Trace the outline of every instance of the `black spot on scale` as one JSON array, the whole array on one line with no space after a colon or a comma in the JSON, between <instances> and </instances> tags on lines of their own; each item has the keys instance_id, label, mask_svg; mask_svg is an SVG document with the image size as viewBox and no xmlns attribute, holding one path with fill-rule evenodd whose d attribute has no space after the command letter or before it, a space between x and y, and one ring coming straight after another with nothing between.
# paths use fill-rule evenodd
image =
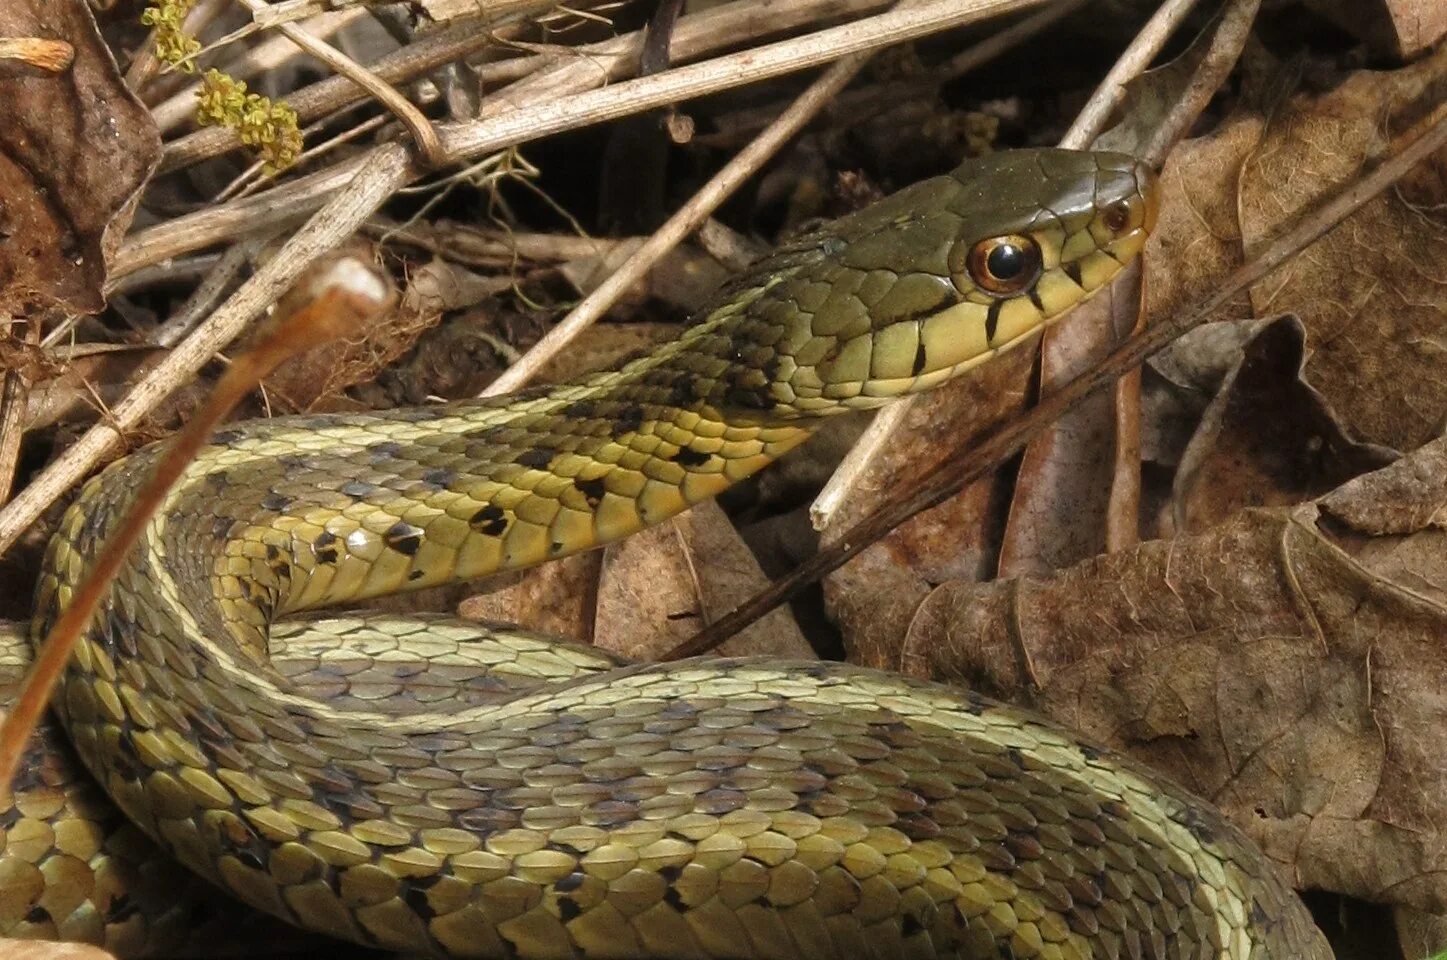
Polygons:
<instances>
[{"instance_id":1,"label":"black spot on scale","mask_svg":"<svg viewBox=\"0 0 1447 960\"><path fill-rule=\"evenodd\" d=\"M408 556L414 556L421 544L424 531L420 528L404 521L398 521L387 530L384 537L385 542L389 548Z\"/></svg>"},{"instance_id":2,"label":"black spot on scale","mask_svg":"<svg viewBox=\"0 0 1447 960\"><path fill-rule=\"evenodd\" d=\"M373 464L389 459L394 458L402 451L402 445L394 441L383 441L367 446L366 451Z\"/></svg>"},{"instance_id":3,"label":"black spot on scale","mask_svg":"<svg viewBox=\"0 0 1447 960\"><path fill-rule=\"evenodd\" d=\"M440 877L423 877L413 879L406 883L402 898L420 919L427 921L437 917L437 912L428 899L426 890L434 885Z\"/></svg>"},{"instance_id":4,"label":"black spot on scale","mask_svg":"<svg viewBox=\"0 0 1447 960\"><path fill-rule=\"evenodd\" d=\"M698 467L709 462L711 458L711 454L695 450L690 447L681 447L669 459L686 468Z\"/></svg>"},{"instance_id":5,"label":"black spot on scale","mask_svg":"<svg viewBox=\"0 0 1447 960\"><path fill-rule=\"evenodd\" d=\"M337 564L339 556L337 547L338 537L329 531L324 531L315 538L312 545L315 558L318 563L329 564Z\"/></svg>"},{"instance_id":6,"label":"black spot on scale","mask_svg":"<svg viewBox=\"0 0 1447 960\"><path fill-rule=\"evenodd\" d=\"M924 931L925 927L921 922L914 914L906 912L901 919L901 934L905 937L910 937Z\"/></svg>"},{"instance_id":7,"label":"black spot on scale","mask_svg":"<svg viewBox=\"0 0 1447 960\"><path fill-rule=\"evenodd\" d=\"M337 491L357 501L362 500L376 492L381 488L374 484L356 480L350 480L341 486Z\"/></svg>"},{"instance_id":8,"label":"black spot on scale","mask_svg":"<svg viewBox=\"0 0 1447 960\"><path fill-rule=\"evenodd\" d=\"M610 431L611 436L615 439L625 434L637 431L642 425L644 418L644 411L639 405L629 405L622 409L612 425Z\"/></svg>"},{"instance_id":9,"label":"black spot on scale","mask_svg":"<svg viewBox=\"0 0 1447 960\"><path fill-rule=\"evenodd\" d=\"M447 468L434 468L425 472L421 478L424 483L439 490L448 488L456 479L456 472Z\"/></svg>"},{"instance_id":10,"label":"black spot on scale","mask_svg":"<svg viewBox=\"0 0 1447 960\"><path fill-rule=\"evenodd\" d=\"M227 471L223 470L217 470L206 473L205 480L208 487L213 490L219 491L224 489L229 483L229 475Z\"/></svg>"},{"instance_id":11,"label":"black spot on scale","mask_svg":"<svg viewBox=\"0 0 1447 960\"><path fill-rule=\"evenodd\" d=\"M767 385L749 386L741 384L732 384L725 391L722 399L724 404L731 407L750 410L771 410L774 406L774 400Z\"/></svg>"},{"instance_id":12,"label":"black spot on scale","mask_svg":"<svg viewBox=\"0 0 1447 960\"><path fill-rule=\"evenodd\" d=\"M408 581L415 581L422 578L424 575L423 571L419 570L411 570L408 575Z\"/></svg>"},{"instance_id":13,"label":"black spot on scale","mask_svg":"<svg viewBox=\"0 0 1447 960\"><path fill-rule=\"evenodd\" d=\"M927 352L924 344L921 341L917 346L915 357L912 366L912 376L918 376L925 368L927 361Z\"/></svg>"},{"instance_id":14,"label":"black spot on scale","mask_svg":"<svg viewBox=\"0 0 1447 960\"><path fill-rule=\"evenodd\" d=\"M1045 308L1043 301L1036 287L1031 287L1028 293L1028 297L1037 310L1044 314Z\"/></svg>"},{"instance_id":15,"label":"black spot on scale","mask_svg":"<svg viewBox=\"0 0 1447 960\"><path fill-rule=\"evenodd\" d=\"M139 912L139 906L126 894L122 893L112 899L105 912L105 919L108 924L119 923L127 920Z\"/></svg>"},{"instance_id":16,"label":"black spot on scale","mask_svg":"<svg viewBox=\"0 0 1447 960\"><path fill-rule=\"evenodd\" d=\"M230 446L238 441L245 435L243 431L235 429L229 429L214 433L211 438L212 445Z\"/></svg>"},{"instance_id":17,"label":"black spot on scale","mask_svg":"<svg viewBox=\"0 0 1447 960\"><path fill-rule=\"evenodd\" d=\"M515 462L523 466L541 470L546 469L558 452L554 449L542 447L525 450L519 454Z\"/></svg>"},{"instance_id":18,"label":"black spot on scale","mask_svg":"<svg viewBox=\"0 0 1447 960\"><path fill-rule=\"evenodd\" d=\"M24 916L25 921L33 924L48 923L52 921L52 917L49 911L43 906L38 904L31 907Z\"/></svg>"},{"instance_id":19,"label":"black spot on scale","mask_svg":"<svg viewBox=\"0 0 1447 960\"><path fill-rule=\"evenodd\" d=\"M1023 754L1018 747L1011 747L1007 748L1007 755L1014 765L1022 770L1026 769L1026 763Z\"/></svg>"},{"instance_id":20,"label":"black spot on scale","mask_svg":"<svg viewBox=\"0 0 1447 960\"><path fill-rule=\"evenodd\" d=\"M993 344L998 328L999 316L1003 303L1001 300L994 300L988 307L985 325L985 329L987 340L987 344Z\"/></svg>"},{"instance_id":21,"label":"black spot on scale","mask_svg":"<svg viewBox=\"0 0 1447 960\"><path fill-rule=\"evenodd\" d=\"M1082 276L1082 269L1079 261L1072 261L1061 264L1061 268L1065 273L1077 286L1084 287Z\"/></svg>"},{"instance_id":22,"label":"black spot on scale","mask_svg":"<svg viewBox=\"0 0 1447 960\"><path fill-rule=\"evenodd\" d=\"M293 503L293 498L275 491L269 491L261 501L261 506L264 510L278 512L284 511Z\"/></svg>"},{"instance_id":23,"label":"black spot on scale","mask_svg":"<svg viewBox=\"0 0 1447 960\"><path fill-rule=\"evenodd\" d=\"M574 872L559 879L554 885L555 890L561 893L568 893L581 887L586 880L586 874L579 872Z\"/></svg>"},{"instance_id":24,"label":"black spot on scale","mask_svg":"<svg viewBox=\"0 0 1447 960\"><path fill-rule=\"evenodd\" d=\"M259 871L265 869L265 865L259 855L252 851L243 849L236 851L235 855L237 860L246 866Z\"/></svg>"},{"instance_id":25,"label":"black spot on scale","mask_svg":"<svg viewBox=\"0 0 1447 960\"><path fill-rule=\"evenodd\" d=\"M596 405L593 401L585 400L578 400L568 404L560 411L563 416L573 419L589 419L594 417L596 412Z\"/></svg>"},{"instance_id":26,"label":"black spot on scale","mask_svg":"<svg viewBox=\"0 0 1447 960\"><path fill-rule=\"evenodd\" d=\"M466 440L487 443L496 443L501 439L508 429L505 425L496 424L477 428L465 431L459 436Z\"/></svg>"},{"instance_id":27,"label":"black spot on scale","mask_svg":"<svg viewBox=\"0 0 1447 960\"><path fill-rule=\"evenodd\" d=\"M1088 761L1094 761L1098 759L1102 756L1102 751L1088 744L1080 744L1079 749L1082 757Z\"/></svg>"},{"instance_id":28,"label":"black spot on scale","mask_svg":"<svg viewBox=\"0 0 1447 960\"><path fill-rule=\"evenodd\" d=\"M557 899L559 914L561 921L566 923L581 916L583 909L574 899L564 896Z\"/></svg>"},{"instance_id":29,"label":"black spot on scale","mask_svg":"<svg viewBox=\"0 0 1447 960\"><path fill-rule=\"evenodd\" d=\"M680 374L671 383L669 389L669 403L674 406L684 407L693 403L699 399L696 390L695 378L689 374Z\"/></svg>"},{"instance_id":30,"label":"black spot on scale","mask_svg":"<svg viewBox=\"0 0 1447 960\"><path fill-rule=\"evenodd\" d=\"M606 491L605 480L601 477L586 480L579 478L573 478L573 486L582 493L589 507L596 507L601 501Z\"/></svg>"},{"instance_id":31,"label":"black spot on scale","mask_svg":"<svg viewBox=\"0 0 1447 960\"><path fill-rule=\"evenodd\" d=\"M506 531L508 523L502 509L490 503L477 511L469 520L470 525L484 535L495 536L500 536Z\"/></svg>"}]
</instances>

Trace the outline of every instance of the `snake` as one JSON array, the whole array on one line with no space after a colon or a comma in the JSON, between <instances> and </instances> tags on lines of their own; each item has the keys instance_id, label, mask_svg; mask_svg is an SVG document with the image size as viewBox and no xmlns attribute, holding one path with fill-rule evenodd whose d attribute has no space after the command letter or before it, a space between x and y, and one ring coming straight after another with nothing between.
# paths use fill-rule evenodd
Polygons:
<instances>
[{"instance_id":1,"label":"snake","mask_svg":"<svg viewBox=\"0 0 1447 960\"><path fill-rule=\"evenodd\" d=\"M235 927L291 929L416 956L530 960L908 958L1326 960L1332 951L1278 868L1213 806L1130 760L1031 713L969 691L841 663L736 657L628 664L590 647L452 618L328 610L395 593L486 576L595 548L672 517L757 471L803 441L825 417L930 389L1025 341L1104 287L1140 254L1158 213L1160 187L1150 167L1124 154L1032 148L977 157L784 244L725 285L675 339L610 371L502 397L376 412L282 417L231 424L215 434L159 508L80 643L52 704L57 723L32 746L0 823L0 934L97 942L125 956L184 949L192 902L215 894ZM38 638L66 607L164 445L128 455L88 482L59 521L41 567L32 632Z\"/></svg>"}]
</instances>

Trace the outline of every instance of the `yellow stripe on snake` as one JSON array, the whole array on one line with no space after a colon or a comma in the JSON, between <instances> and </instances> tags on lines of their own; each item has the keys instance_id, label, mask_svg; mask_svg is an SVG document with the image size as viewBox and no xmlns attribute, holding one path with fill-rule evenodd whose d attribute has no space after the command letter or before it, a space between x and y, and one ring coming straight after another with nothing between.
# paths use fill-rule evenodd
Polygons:
<instances>
[{"instance_id":1,"label":"yellow stripe on snake","mask_svg":"<svg viewBox=\"0 0 1447 960\"><path fill-rule=\"evenodd\" d=\"M1204 802L1038 718L965 692L837 663L713 659L622 666L597 652L451 620L367 616L272 626L282 616L525 566L609 543L711 497L804 440L823 416L931 387L1026 339L1105 284L1140 252L1156 211L1155 180L1122 155L1038 150L978 158L787 245L732 282L677 340L613 372L512 397L360 415L289 418L239 424L216 435L156 516L64 677L55 708L81 761L119 809L168 855L242 902L314 933L419 955L496 958L1138 958L1326 958L1331 954L1301 904L1256 849ZM0 854L0 933L96 940L128 954L178 947L191 921L149 871L156 852L108 816L58 754L29 757ZM161 449L147 448L87 484L53 538L37 592L36 631L56 617Z\"/></svg>"}]
</instances>

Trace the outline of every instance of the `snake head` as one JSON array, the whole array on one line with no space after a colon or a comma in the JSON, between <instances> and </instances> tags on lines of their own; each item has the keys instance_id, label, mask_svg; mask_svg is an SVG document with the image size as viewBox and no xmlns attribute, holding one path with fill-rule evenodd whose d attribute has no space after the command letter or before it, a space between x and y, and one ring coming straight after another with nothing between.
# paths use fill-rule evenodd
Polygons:
<instances>
[{"instance_id":1,"label":"snake head","mask_svg":"<svg viewBox=\"0 0 1447 960\"><path fill-rule=\"evenodd\" d=\"M847 407L869 407L934 386L1019 343L1103 287L1141 252L1159 205L1157 178L1148 166L1127 155L1051 149L1002 152L967 161L951 173L913 185L784 248L749 272L761 280L729 324L735 345L743 342L769 372L767 389L776 409L809 416Z\"/></svg>"}]
</instances>

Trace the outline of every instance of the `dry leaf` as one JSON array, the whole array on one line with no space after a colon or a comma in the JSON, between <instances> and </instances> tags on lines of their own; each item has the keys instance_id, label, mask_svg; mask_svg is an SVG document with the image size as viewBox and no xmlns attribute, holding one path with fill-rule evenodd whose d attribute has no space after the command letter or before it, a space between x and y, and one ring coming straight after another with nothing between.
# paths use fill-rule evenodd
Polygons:
<instances>
[{"instance_id":1,"label":"dry leaf","mask_svg":"<svg viewBox=\"0 0 1447 960\"><path fill-rule=\"evenodd\" d=\"M8 0L0 5L0 36L60 39L74 48L74 63L65 72L40 75L0 75L0 310L24 314L39 304L55 304L74 312L96 312L102 307L106 262L130 221L129 204L159 162L161 140L150 115L125 86L83 0Z\"/></svg>"},{"instance_id":2,"label":"dry leaf","mask_svg":"<svg viewBox=\"0 0 1447 960\"><path fill-rule=\"evenodd\" d=\"M1118 382L1115 389L1085 399L1026 447L1017 476L999 559L998 576L1013 576L1062 568L1113 548L1133 545L1138 539L1137 505L1139 501L1139 430L1120 430L1122 416L1129 418L1130 427L1138 426L1139 380L1135 376ZM1046 335L1042 355L1042 378L1047 367L1052 391L1093 368L1132 333L1141 314L1141 262L1135 261L1107 289L1075 311ZM1112 529L1112 518L1124 512L1129 524Z\"/></svg>"},{"instance_id":3,"label":"dry leaf","mask_svg":"<svg viewBox=\"0 0 1447 960\"><path fill-rule=\"evenodd\" d=\"M705 501L669 523L652 528L607 548L598 590L595 642L606 650L634 660L654 660L768 584L757 561L717 502ZM718 650L725 656L764 655L791 658L815 658L788 609L781 607L727 641Z\"/></svg>"},{"instance_id":4,"label":"dry leaf","mask_svg":"<svg viewBox=\"0 0 1447 960\"><path fill-rule=\"evenodd\" d=\"M918 604L934 584L956 578L984 579L993 573L1007 487L998 476L972 485L944 503L911 519L825 579L825 598L841 629L850 662L879 667L896 661L899 644ZM973 443L994 426L1025 407L1034 344L1019 347L914 402L891 447L870 466L824 533L825 539L838 536L904 484Z\"/></svg>"},{"instance_id":5,"label":"dry leaf","mask_svg":"<svg viewBox=\"0 0 1447 960\"><path fill-rule=\"evenodd\" d=\"M1199 532L1248 507L1295 504L1331 490L1348 479L1390 463L1398 454L1384 447L1353 442L1320 394L1303 377L1306 332L1297 318L1288 316L1273 322L1263 322L1207 409L1182 457L1174 485L1174 529L1180 532Z\"/></svg>"},{"instance_id":6,"label":"dry leaf","mask_svg":"<svg viewBox=\"0 0 1447 960\"><path fill-rule=\"evenodd\" d=\"M1447 442L1441 439L1380 472L1352 481L1320 500L1295 507L1246 511L1200 535L1153 543L1078 565L1050 579L941 586L920 606L900 662L909 672L962 683L1008 698L1030 701L1059 721L1124 749L1217 804L1293 874L1298 885L1440 912L1447 910L1447 835L1447 752L1440 748L1447 717L1441 677L1447 674L1447 606L1392 578L1395 558L1421 537L1430 545L1416 552L1415 576L1442 591L1447 585L1447 470L1441 469ZM1413 528L1404 534L1378 535L1376 530ZM1408 491L1395 502L1381 499L1394 491ZM1373 521L1363 530L1352 523L1363 516Z\"/></svg>"},{"instance_id":7,"label":"dry leaf","mask_svg":"<svg viewBox=\"0 0 1447 960\"><path fill-rule=\"evenodd\" d=\"M1251 308L1218 314L1223 320L1288 312L1298 315L1308 331L1306 375L1354 439L1407 451L1435 435L1447 415L1447 391L1442 390L1442 314L1447 275L1447 226L1430 208L1444 201L1439 177L1435 195L1384 194L1251 290ZM1445 47L1420 63L1394 72L1360 71L1346 76L1324 93L1297 92L1265 118L1254 108L1244 108L1209 136L1184 143L1173 155L1164 172L1165 206L1150 248L1150 313L1175 310L1265 241L1304 208L1355 179L1370 160L1390 150L1391 138L1447 97L1447 51ZM1428 188L1429 174L1416 184Z\"/></svg>"}]
</instances>

